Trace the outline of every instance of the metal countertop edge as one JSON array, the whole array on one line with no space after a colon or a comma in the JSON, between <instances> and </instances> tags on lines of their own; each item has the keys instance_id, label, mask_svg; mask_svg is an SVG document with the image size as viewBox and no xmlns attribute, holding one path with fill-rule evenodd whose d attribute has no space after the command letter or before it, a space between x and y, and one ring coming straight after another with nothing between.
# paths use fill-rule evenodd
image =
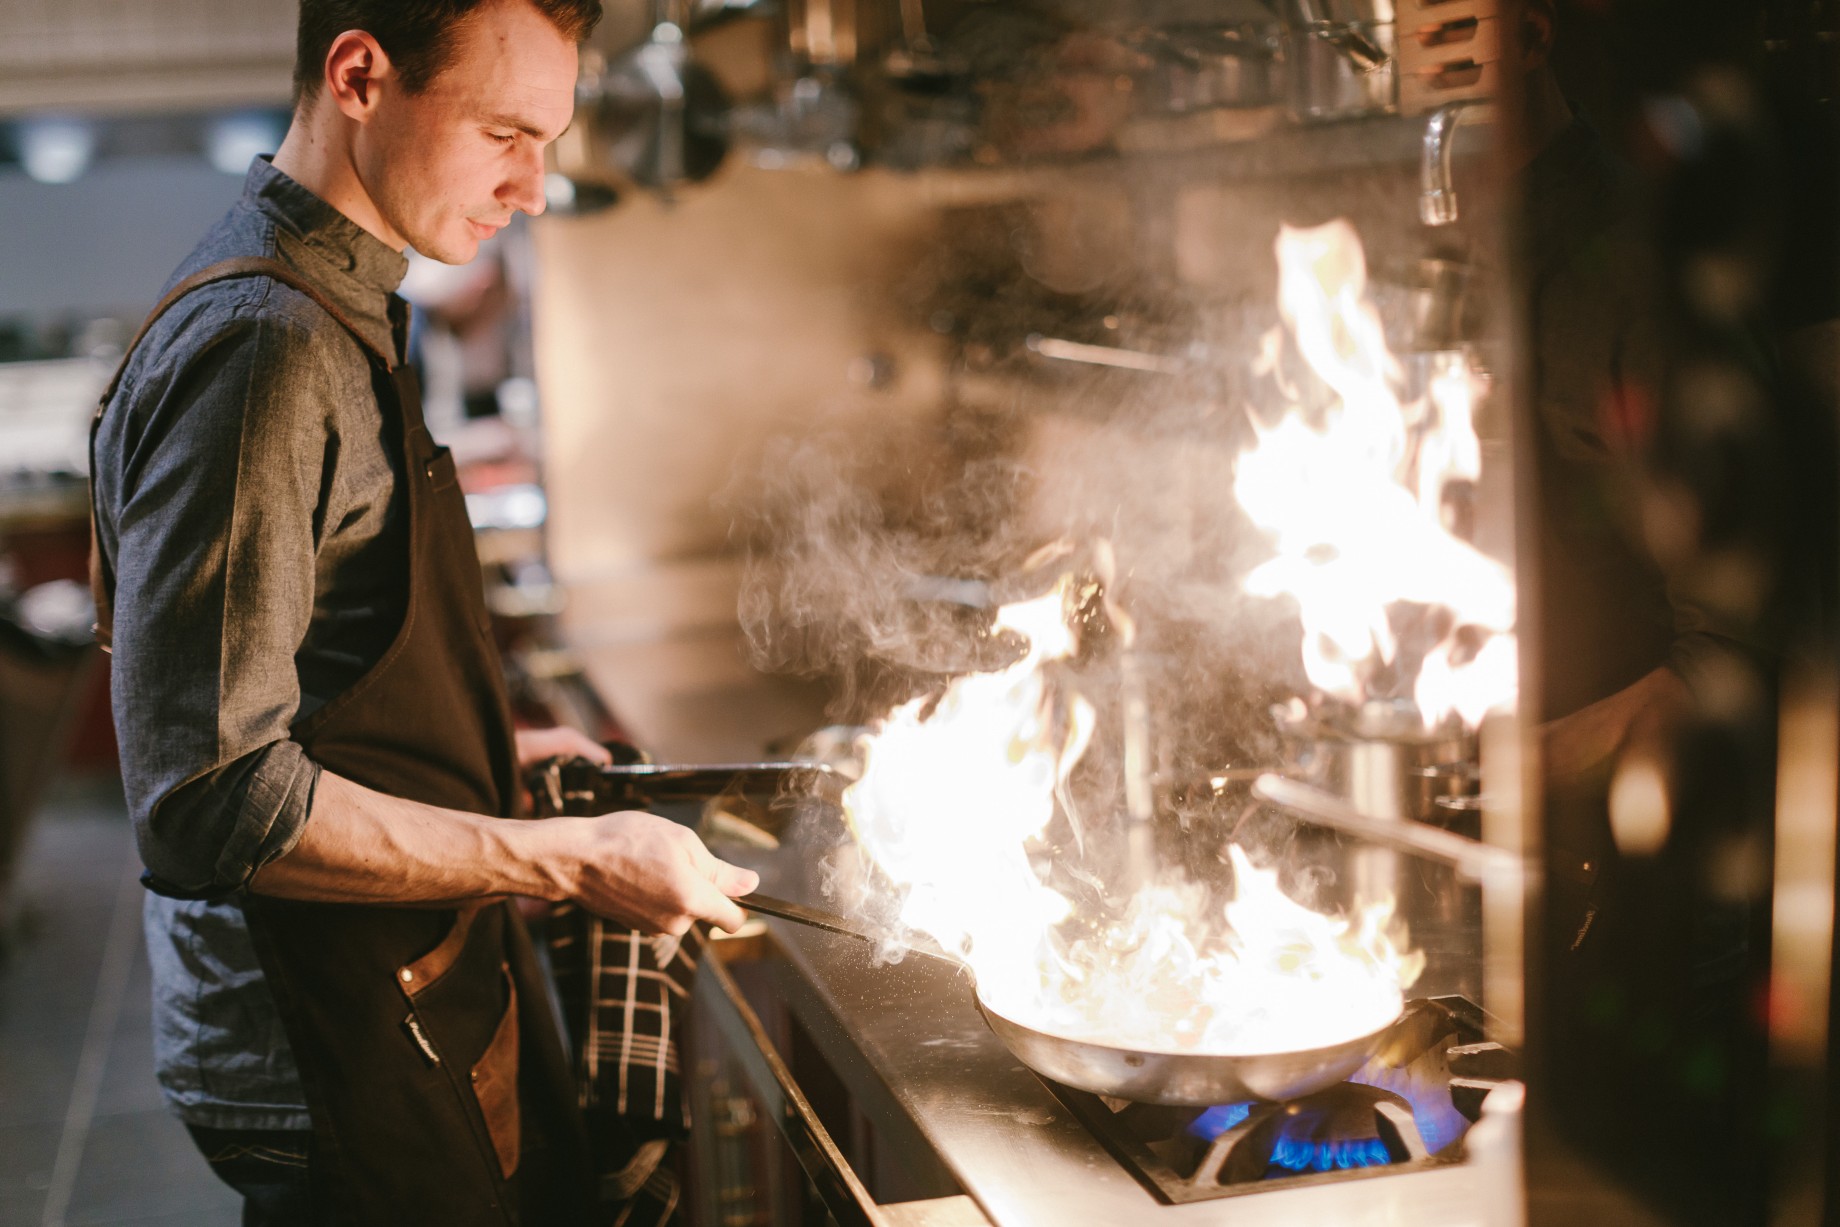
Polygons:
<instances>
[{"instance_id":1,"label":"metal countertop edge","mask_svg":"<svg viewBox=\"0 0 1840 1227\"><path fill-rule=\"evenodd\" d=\"M892 1101L996 1227L1056 1227L1172 1224L1235 1227L1355 1227L1410 1222L1416 1227L1471 1227L1487 1220L1473 1168L1467 1165L1389 1174L1178 1206L1165 1205L1144 1188L1038 1079L1012 1056L978 1014L968 980L927 959L876 967L860 940L769 918L767 924L787 966L802 979L833 1025L829 1043L842 1038L863 1061ZM851 981L862 983L871 1000L913 996L925 1009L866 1010L843 1001ZM907 1037L913 1054L896 1054L886 1032L898 1025L929 1032L928 1038ZM919 1048L948 1058L961 1074L949 1079L932 1070ZM966 1088L966 1066L976 1066L971 1088Z\"/></svg>"}]
</instances>

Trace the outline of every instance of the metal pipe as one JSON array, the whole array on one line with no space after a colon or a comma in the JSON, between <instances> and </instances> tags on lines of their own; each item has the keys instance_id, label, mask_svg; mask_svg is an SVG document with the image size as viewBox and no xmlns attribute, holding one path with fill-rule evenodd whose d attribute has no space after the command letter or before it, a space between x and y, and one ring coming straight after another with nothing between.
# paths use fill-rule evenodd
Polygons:
<instances>
[{"instance_id":1,"label":"metal pipe","mask_svg":"<svg viewBox=\"0 0 1840 1227\"><path fill-rule=\"evenodd\" d=\"M1361 811L1333 793L1268 772L1255 780L1252 790L1257 798L1313 823L1338 829L1374 842L1384 844L1451 865L1466 879L1479 882L1505 872L1519 874L1521 867L1520 857L1503 849L1410 820L1378 817Z\"/></svg>"},{"instance_id":2,"label":"metal pipe","mask_svg":"<svg viewBox=\"0 0 1840 1227\"><path fill-rule=\"evenodd\" d=\"M1179 359L1115 347L1096 345L1031 334L1025 340L1025 348L1047 358L1167 375L1182 374L1189 364Z\"/></svg>"},{"instance_id":3,"label":"metal pipe","mask_svg":"<svg viewBox=\"0 0 1840 1227\"><path fill-rule=\"evenodd\" d=\"M1493 121L1494 106L1481 99L1466 99L1448 103L1434 111L1427 122L1421 151L1421 178L1420 217L1423 225L1437 227L1454 223L1459 217L1458 199L1452 181L1452 161L1455 129L1465 122Z\"/></svg>"}]
</instances>

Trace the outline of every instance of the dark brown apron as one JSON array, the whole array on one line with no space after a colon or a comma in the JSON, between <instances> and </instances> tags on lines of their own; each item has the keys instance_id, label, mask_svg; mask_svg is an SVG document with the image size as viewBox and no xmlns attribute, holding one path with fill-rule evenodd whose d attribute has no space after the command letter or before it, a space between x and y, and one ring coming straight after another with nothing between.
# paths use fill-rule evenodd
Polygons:
<instances>
[{"instance_id":1,"label":"dark brown apron","mask_svg":"<svg viewBox=\"0 0 1840 1227\"><path fill-rule=\"evenodd\" d=\"M314 1130L311 1171L316 1191L341 1224L543 1225L587 1222L591 1200L586 1143L573 1084L539 965L516 908L504 901L422 909L312 903L248 894L241 901L301 1074ZM401 628L382 659L354 685L291 730L310 758L329 771L391 796L479 814L511 818L518 801L515 743L500 663L484 602L481 571L453 460L425 429L415 373L373 348L320 292L277 261L246 257L214 265L180 282L153 311L134 343L174 301L203 285L233 277L270 276L310 296L369 352L380 404L400 418L409 521L408 600ZM112 570L93 545L92 568L100 636L108 642ZM119 372L101 401L112 400Z\"/></svg>"}]
</instances>

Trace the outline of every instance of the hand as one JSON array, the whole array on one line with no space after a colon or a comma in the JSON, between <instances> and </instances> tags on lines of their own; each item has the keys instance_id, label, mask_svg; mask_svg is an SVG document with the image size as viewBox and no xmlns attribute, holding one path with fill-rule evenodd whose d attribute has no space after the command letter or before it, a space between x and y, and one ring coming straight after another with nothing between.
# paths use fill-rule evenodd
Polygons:
<instances>
[{"instance_id":1,"label":"hand","mask_svg":"<svg viewBox=\"0 0 1840 1227\"><path fill-rule=\"evenodd\" d=\"M525 768L552 758L581 757L600 765L610 765L613 757L606 748L572 727L560 726L543 729L518 729L515 733L517 759L520 767Z\"/></svg>"},{"instance_id":2,"label":"hand","mask_svg":"<svg viewBox=\"0 0 1840 1227\"><path fill-rule=\"evenodd\" d=\"M1691 704L1686 684L1671 669L1661 666L1622 690L1580 710L1538 726L1545 783L1548 788L1604 789L1623 752L1630 747L1662 745L1667 730Z\"/></svg>"},{"instance_id":3,"label":"hand","mask_svg":"<svg viewBox=\"0 0 1840 1227\"><path fill-rule=\"evenodd\" d=\"M589 911L645 932L681 936L697 920L706 920L732 933L745 922L745 914L731 899L756 889L758 874L715 858L692 830L649 813L624 811L595 818L553 820L540 824L564 840L566 868L562 876L570 896Z\"/></svg>"}]
</instances>

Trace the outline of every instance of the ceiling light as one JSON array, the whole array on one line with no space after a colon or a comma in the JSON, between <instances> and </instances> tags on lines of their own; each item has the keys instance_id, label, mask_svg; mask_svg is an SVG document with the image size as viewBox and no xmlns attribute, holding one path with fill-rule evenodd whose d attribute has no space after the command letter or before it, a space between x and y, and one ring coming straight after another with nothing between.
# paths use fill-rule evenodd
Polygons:
<instances>
[{"instance_id":1,"label":"ceiling light","mask_svg":"<svg viewBox=\"0 0 1840 1227\"><path fill-rule=\"evenodd\" d=\"M273 116L244 114L228 116L213 122L208 131L206 145L207 156L214 167L225 174L242 175L256 156L277 152L283 133L279 120Z\"/></svg>"},{"instance_id":2,"label":"ceiling light","mask_svg":"<svg viewBox=\"0 0 1840 1227\"><path fill-rule=\"evenodd\" d=\"M25 171L33 180L48 184L68 184L80 178L90 164L96 148L96 131L90 124L75 119L45 118L23 121L16 132L20 161Z\"/></svg>"}]
</instances>

